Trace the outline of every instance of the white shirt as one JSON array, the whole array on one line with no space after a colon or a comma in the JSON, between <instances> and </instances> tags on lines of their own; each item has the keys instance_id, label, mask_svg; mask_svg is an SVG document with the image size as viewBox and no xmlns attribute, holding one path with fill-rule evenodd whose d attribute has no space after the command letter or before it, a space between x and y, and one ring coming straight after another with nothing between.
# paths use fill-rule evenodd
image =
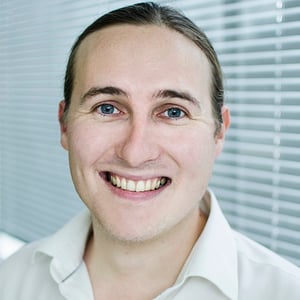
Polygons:
<instances>
[{"instance_id":1,"label":"white shirt","mask_svg":"<svg viewBox=\"0 0 300 300\"><path fill-rule=\"evenodd\" d=\"M231 229L220 209L214 195L207 193L202 202L201 207L209 216L206 226L201 234L174 285L155 298L155 300L165 300L169 299L182 300L217 300L221 299L244 300L300 300L300 269L286 261L270 251ZM0 300L59 300L63 299L74 300L93 300L93 294L89 276L83 258L86 241L91 227L91 219L88 211L84 211L55 234L38 242L27 245L20 251L5 261L0 266Z\"/></svg>"}]
</instances>

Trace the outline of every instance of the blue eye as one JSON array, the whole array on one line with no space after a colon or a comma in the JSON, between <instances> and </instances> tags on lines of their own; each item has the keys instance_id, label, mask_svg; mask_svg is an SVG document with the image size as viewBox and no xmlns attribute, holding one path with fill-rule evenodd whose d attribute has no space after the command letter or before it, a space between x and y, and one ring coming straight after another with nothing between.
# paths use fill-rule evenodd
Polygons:
<instances>
[{"instance_id":1,"label":"blue eye","mask_svg":"<svg viewBox=\"0 0 300 300\"><path fill-rule=\"evenodd\" d=\"M97 109L98 112L104 115L111 115L116 114L120 112L116 107L110 104L102 104L98 106Z\"/></svg>"},{"instance_id":2,"label":"blue eye","mask_svg":"<svg viewBox=\"0 0 300 300\"><path fill-rule=\"evenodd\" d=\"M167 117L173 119L178 119L184 117L186 115L184 111L182 109L174 107L167 109L164 114Z\"/></svg>"}]
</instances>

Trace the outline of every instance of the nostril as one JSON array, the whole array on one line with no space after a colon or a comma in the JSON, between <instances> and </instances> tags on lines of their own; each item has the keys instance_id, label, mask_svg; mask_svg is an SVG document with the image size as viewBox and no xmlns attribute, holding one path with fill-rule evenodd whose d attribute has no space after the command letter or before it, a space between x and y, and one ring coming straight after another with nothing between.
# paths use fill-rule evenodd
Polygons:
<instances>
[{"instance_id":1,"label":"nostril","mask_svg":"<svg viewBox=\"0 0 300 300\"><path fill-rule=\"evenodd\" d=\"M115 149L117 157L126 163L130 167L141 167L145 163L157 160L160 154L160 149L157 141L153 136L152 131L150 132L146 125L141 122L138 122L138 125L135 124L127 128L127 131L124 130L123 138L116 145ZM143 122L146 123L146 121Z\"/></svg>"}]
</instances>

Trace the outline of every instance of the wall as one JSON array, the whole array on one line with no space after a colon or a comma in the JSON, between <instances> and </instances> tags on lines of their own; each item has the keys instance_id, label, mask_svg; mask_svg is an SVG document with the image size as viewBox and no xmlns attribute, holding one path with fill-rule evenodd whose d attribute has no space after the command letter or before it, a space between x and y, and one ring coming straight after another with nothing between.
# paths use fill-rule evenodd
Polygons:
<instances>
[{"instance_id":1,"label":"wall","mask_svg":"<svg viewBox=\"0 0 300 300\"><path fill-rule=\"evenodd\" d=\"M210 37L219 55L226 77L226 100L232 111L232 123L225 150L216 165L214 177L211 183L232 226L294 262L300 265L300 176L300 83L300 3L294 0L277 1L273 0L222 1L218 0L202 1L191 0L187 1L159 1L180 8L200 26ZM135 1L64 1L60 0L46 1L3 0L0 4L0 175L0 229L26 241L34 240L54 231L83 207L74 191L68 170L67 154L60 148L57 116L57 106L62 97L63 76L69 50L75 38L87 25L104 12Z\"/></svg>"}]
</instances>

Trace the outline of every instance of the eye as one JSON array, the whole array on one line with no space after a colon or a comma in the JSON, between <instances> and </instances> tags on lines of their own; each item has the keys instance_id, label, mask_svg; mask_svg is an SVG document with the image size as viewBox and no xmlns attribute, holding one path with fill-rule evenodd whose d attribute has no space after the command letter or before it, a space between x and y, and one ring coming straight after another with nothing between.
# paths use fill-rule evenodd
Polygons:
<instances>
[{"instance_id":1,"label":"eye","mask_svg":"<svg viewBox=\"0 0 300 300\"><path fill-rule=\"evenodd\" d=\"M105 103L107 104L102 104L98 106L97 105L96 111L97 109L97 112L103 115L114 115L120 113L120 109L119 111L114 105L110 104Z\"/></svg>"},{"instance_id":2,"label":"eye","mask_svg":"<svg viewBox=\"0 0 300 300\"><path fill-rule=\"evenodd\" d=\"M186 113L181 109L176 107L172 107L163 112L163 116L171 119L178 119L182 118L186 116Z\"/></svg>"}]
</instances>

